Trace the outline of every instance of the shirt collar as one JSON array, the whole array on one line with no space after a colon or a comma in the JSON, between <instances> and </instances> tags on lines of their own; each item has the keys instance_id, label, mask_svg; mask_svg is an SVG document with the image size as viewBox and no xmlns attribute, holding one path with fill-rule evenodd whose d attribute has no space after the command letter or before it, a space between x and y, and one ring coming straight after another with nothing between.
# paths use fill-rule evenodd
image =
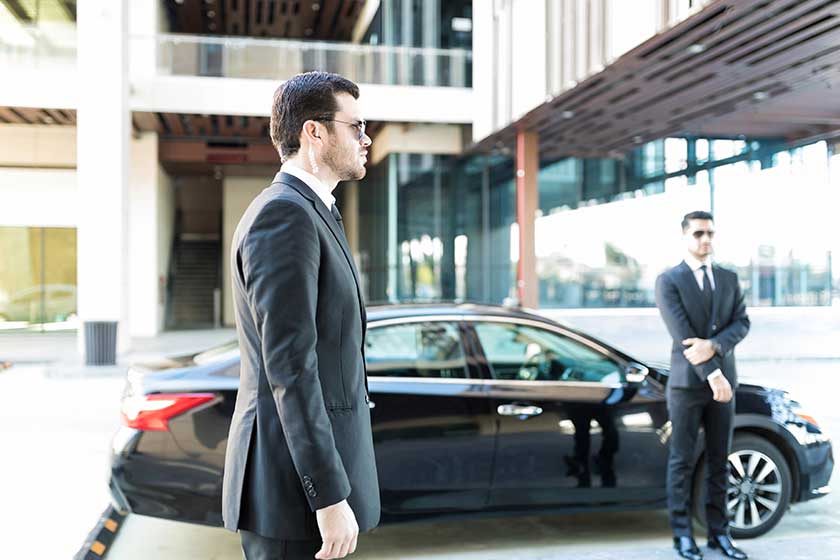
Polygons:
<instances>
[{"instance_id":1,"label":"shirt collar","mask_svg":"<svg viewBox=\"0 0 840 560\"><path fill-rule=\"evenodd\" d=\"M290 161L288 161L282 164L280 171L295 176L307 185L322 201L330 211L336 200L327 186L315 176Z\"/></svg>"},{"instance_id":2,"label":"shirt collar","mask_svg":"<svg viewBox=\"0 0 840 560\"><path fill-rule=\"evenodd\" d=\"M685 263L690 267L693 272L695 272L700 269L701 266L705 264L707 267L707 269L711 269L712 265L712 260L711 256L706 257L702 262L695 257L689 253L685 256Z\"/></svg>"}]
</instances>

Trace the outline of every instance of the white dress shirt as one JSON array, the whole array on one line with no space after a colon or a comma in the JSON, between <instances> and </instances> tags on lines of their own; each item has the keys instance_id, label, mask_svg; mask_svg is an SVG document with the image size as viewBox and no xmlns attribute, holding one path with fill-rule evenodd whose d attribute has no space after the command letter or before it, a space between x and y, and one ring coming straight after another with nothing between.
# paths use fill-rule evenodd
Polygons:
<instances>
[{"instance_id":1,"label":"white dress shirt","mask_svg":"<svg viewBox=\"0 0 840 560\"><path fill-rule=\"evenodd\" d=\"M712 268L712 261L711 256L706 257L702 262L689 253L684 259L686 263L692 270L701 292L703 291L703 276L704 272L701 268L701 266L706 265L706 270L705 272L709 279L712 290L715 291L715 283ZM707 381L722 375L722 371L718 368L707 376Z\"/></svg>"},{"instance_id":2,"label":"white dress shirt","mask_svg":"<svg viewBox=\"0 0 840 560\"><path fill-rule=\"evenodd\" d=\"M712 261L711 256L706 257L702 262L689 253L684 259L687 265L691 268L698 283L701 293L703 289L703 272L701 269L701 265L706 265L706 273L709 278L712 290L715 290L715 283L714 276L712 272Z\"/></svg>"},{"instance_id":3,"label":"white dress shirt","mask_svg":"<svg viewBox=\"0 0 840 560\"><path fill-rule=\"evenodd\" d=\"M322 181L312 174L291 162L288 161L282 164L280 171L295 176L307 185L322 201L328 210L331 210L336 200L331 191Z\"/></svg>"}]
</instances>

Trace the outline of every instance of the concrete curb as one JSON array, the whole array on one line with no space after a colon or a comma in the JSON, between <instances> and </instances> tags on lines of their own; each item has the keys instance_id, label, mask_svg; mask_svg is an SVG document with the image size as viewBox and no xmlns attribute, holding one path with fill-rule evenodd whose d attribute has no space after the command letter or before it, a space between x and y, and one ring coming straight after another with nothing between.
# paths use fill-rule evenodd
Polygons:
<instances>
[{"instance_id":1,"label":"concrete curb","mask_svg":"<svg viewBox=\"0 0 840 560\"><path fill-rule=\"evenodd\" d=\"M105 558L111 546L115 540L122 523L125 518L125 514L122 514L115 510L113 506L109 505L106 509L78 552L74 555L73 560L100 560Z\"/></svg>"}]
</instances>

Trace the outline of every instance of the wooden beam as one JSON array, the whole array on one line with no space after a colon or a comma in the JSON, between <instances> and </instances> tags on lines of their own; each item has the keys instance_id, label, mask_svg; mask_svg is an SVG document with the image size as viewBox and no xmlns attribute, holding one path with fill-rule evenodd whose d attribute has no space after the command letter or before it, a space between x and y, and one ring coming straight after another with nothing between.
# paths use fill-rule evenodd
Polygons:
<instances>
[{"instance_id":1,"label":"wooden beam","mask_svg":"<svg viewBox=\"0 0 840 560\"><path fill-rule=\"evenodd\" d=\"M263 138L263 130L269 119L262 117L253 117L248 117L248 123L242 135L250 138Z\"/></svg>"},{"instance_id":2,"label":"wooden beam","mask_svg":"<svg viewBox=\"0 0 840 560\"><path fill-rule=\"evenodd\" d=\"M162 113L162 116L171 134L175 136L185 136L185 131L181 122L179 114L169 113Z\"/></svg>"},{"instance_id":3,"label":"wooden beam","mask_svg":"<svg viewBox=\"0 0 840 560\"><path fill-rule=\"evenodd\" d=\"M22 6L18 0L0 0L20 23L27 24L33 23L33 20Z\"/></svg>"},{"instance_id":4,"label":"wooden beam","mask_svg":"<svg viewBox=\"0 0 840 560\"><path fill-rule=\"evenodd\" d=\"M58 110L50 109L43 109L53 120L55 124L62 125L69 125L73 124L72 120L62 111Z\"/></svg>"},{"instance_id":5,"label":"wooden beam","mask_svg":"<svg viewBox=\"0 0 840 560\"><path fill-rule=\"evenodd\" d=\"M159 155L161 163L199 163L240 164L244 163L274 165L279 164L279 156L271 144L259 143L248 144L247 146L234 148L209 147L205 141L197 140L163 140L160 144Z\"/></svg>"},{"instance_id":6,"label":"wooden beam","mask_svg":"<svg viewBox=\"0 0 840 560\"><path fill-rule=\"evenodd\" d=\"M144 112L134 112L133 114L134 120L140 130L145 132L149 131L160 132L161 128L159 120L154 113Z\"/></svg>"},{"instance_id":7,"label":"wooden beam","mask_svg":"<svg viewBox=\"0 0 840 560\"><path fill-rule=\"evenodd\" d=\"M28 123L33 124L44 124L43 117L45 116L40 109L32 108L23 108L19 107L15 109Z\"/></svg>"},{"instance_id":8,"label":"wooden beam","mask_svg":"<svg viewBox=\"0 0 840 560\"><path fill-rule=\"evenodd\" d=\"M246 8L245 3L250 0L225 0L225 13L224 32L228 34L241 36L249 34L248 21L246 17Z\"/></svg>"},{"instance_id":9,"label":"wooden beam","mask_svg":"<svg viewBox=\"0 0 840 560\"><path fill-rule=\"evenodd\" d=\"M77 20L76 5L77 4L76 0L58 0L58 4L63 10L66 14L69 20L74 22Z\"/></svg>"},{"instance_id":10,"label":"wooden beam","mask_svg":"<svg viewBox=\"0 0 840 560\"><path fill-rule=\"evenodd\" d=\"M0 107L0 119L3 119L6 123L23 124L27 124L27 121L18 113L14 109L7 107Z\"/></svg>"},{"instance_id":11,"label":"wooden beam","mask_svg":"<svg viewBox=\"0 0 840 560\"><path fill-rule=\"evenodd\" d=\"M203 115L192 115L190 116L193 128L195 133L202 136L210 136L212 133L212 126L211 122L210 117Z\"/></svg>"}]
</instances>

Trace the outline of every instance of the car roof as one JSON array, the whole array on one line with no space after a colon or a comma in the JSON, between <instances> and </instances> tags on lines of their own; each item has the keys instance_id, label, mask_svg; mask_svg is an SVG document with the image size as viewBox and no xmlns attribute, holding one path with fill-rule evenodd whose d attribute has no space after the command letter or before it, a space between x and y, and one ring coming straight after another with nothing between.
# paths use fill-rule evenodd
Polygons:
<instances>
[{"instance_id":1,"label":"car roof","mask_svg":"<svg viewBox=\"0 0 840 560\"><path fill-rule=\"evenodd\" d=\"M444 315L451 316L496 316L534 320L551 324L560 324L531 310L499 305L476 303L400 303L398 304L371 304L366 307L368 321L373 321L411 317Z\"/></svg>"}]
</instances>

